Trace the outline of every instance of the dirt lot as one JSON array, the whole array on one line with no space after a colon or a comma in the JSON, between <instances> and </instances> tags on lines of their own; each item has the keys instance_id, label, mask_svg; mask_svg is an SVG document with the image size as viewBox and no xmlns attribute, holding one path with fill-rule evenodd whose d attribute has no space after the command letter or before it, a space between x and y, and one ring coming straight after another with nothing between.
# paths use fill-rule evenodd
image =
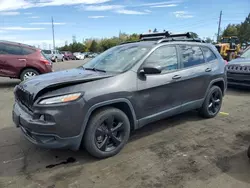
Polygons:
<instances>
[{"instance_id":1,"label":"dirt lot","mask_svg":"<svg viewBox=\"0 0 250 188\"><path fill-rule=\"evenodd\" d=\"M205 120L199 117L196 112L190 112L146 126L132 134L129 142L119 155L103 160L97 160L88 155L85 151L74 152L70 151L54 150L48 150L39 148L26 141L19 129L15 128L12 122L11 115L13 100L13 87L20 81L0 78L0 118L1 122L0 127L0 187L20 187L35 188L39 187L50 188L58 187L81 188L123 187L134 188L189 187L192 188L214 187L223 188L250 188L250 163L246 156L246 152L247 148L250 144L250 90L238 89L229 89L224 100L222 111L227 113L221 113L214 119ZM83 63L82 61L57 63L54 70L64 69L72 67L76 67ZM63 164L53 167L53 165L65 161L70 158L69 162L76 160L74 163Z\"/></svg>"}]
</instances>

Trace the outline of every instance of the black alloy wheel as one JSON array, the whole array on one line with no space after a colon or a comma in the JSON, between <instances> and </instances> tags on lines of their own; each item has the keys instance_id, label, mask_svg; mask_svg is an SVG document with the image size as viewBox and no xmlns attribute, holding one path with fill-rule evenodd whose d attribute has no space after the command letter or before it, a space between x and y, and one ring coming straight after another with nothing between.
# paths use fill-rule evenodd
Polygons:
<instances>
[{"instance_id":1,"label":"black alloy wheel","mask_svg":"<svg viewBox=\"0 0 250 188\"><path fill-rule=\"evenodd\" d=\"M100 124L97 128L95 134L95 143L98 148L102 151L111 151L118 147L121 143L124 138L124 133L125 135L124 129L124 125L123 121L118 119L111 115L110 117L109 117Z\"/></svg>"},{"instance_id":2,"label":"black alloy wheel","mask_svg":"<svg viewBox=\"0 0 250 188\"><path fill-rule=\"evenodd\" d=\"M83 139L82 143L86 150L92 155L98 158L105 158L110 157L117 154L124 147L127 142L129 138L130 132L130 122L126 114L122 111L116 108L110 107L106 107L108 108L103 108L95 112L91 117L88 123Z\"/></svg>"},{"instance_id":3,"label":"black alloy wheel","mask_svg":"<svg viewBox=\"0 0 250 188\"><path fill-rule=\"evenodd\" d=\"M212 86L209 90L206 97L200 110L200 114L204 117L207 118L212 118L216 116L219 112L221 108L223 96L222 92L220 87L216 86Z\"/></svg>"},{"instance_id":4,"label":"black alloy wheel","mask_svg":"<svg viewBox=\"0 0 250 188\"><path fill-rule=\"evenodd\" d=\"M209 101L208 110L210 114L214 114L218 113L219 109L220 111L221 101L221 97L222 99L221 93L217 90L216 90L212 93L211 93Z\"/></svg>"}]
</instances>

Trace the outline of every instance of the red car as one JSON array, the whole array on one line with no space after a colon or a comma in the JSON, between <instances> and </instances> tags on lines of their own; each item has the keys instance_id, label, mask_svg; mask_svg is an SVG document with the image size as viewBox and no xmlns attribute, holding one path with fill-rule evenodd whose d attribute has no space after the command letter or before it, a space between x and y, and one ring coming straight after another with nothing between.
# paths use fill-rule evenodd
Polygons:
<instances>
[{"instance_id":1,"label":"red car","mask_svg":"<svg viewBox=\"0 0 250 188\"><path fill-rule=\"evenodd\" d=\"M26 80L34 76L41 74L52 72L52 62L48 59L46 57L41 51L41 50L31 46L23 44L5 41L0 41L0 77L4 77L17 78L23 80L21 81Z\"/></svg>"},{"instance_id":2,"label":"red car","mask_svg":"<svg viewBox=\"0 0 250 188\"><path fill-rule=\"evenodd\" d=\"M64 55L64 59L67 60L76 60L76 58L73 54L72 52L68 51L62 51L63 55Z\"/></svg>"}]
</instances>

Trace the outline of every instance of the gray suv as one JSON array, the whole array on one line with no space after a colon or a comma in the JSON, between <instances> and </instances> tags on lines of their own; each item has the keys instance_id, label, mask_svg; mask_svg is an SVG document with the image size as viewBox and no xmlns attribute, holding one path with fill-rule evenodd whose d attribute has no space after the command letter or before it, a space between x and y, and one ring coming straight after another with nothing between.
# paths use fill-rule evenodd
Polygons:
<instances>
[{"instance_id":1,"label":"gray suv","mask_svg":"<svg viewBox=\"0 0 250 188\"><path fill-rule=\"evenodd\" d=\"M226 87L225 63L215 47L197 39L190 38L190 34L176 35L171 35L167 33L162 33L141 35L141 41L119 45L106 51L82 66L74 69L51 73L28 80L15 87L15 102L13 112L13 119L17 127L20 127L23 133L28 140L37 145L48 148L66 148L77 150L82 146L92 155L99 158L105 158L117 154L124 146L129 138L130 132L152 122L191 110L198 110L201 115L206 118L215 117L221 108L222 100Z\"/></svg>"}]
</instances>

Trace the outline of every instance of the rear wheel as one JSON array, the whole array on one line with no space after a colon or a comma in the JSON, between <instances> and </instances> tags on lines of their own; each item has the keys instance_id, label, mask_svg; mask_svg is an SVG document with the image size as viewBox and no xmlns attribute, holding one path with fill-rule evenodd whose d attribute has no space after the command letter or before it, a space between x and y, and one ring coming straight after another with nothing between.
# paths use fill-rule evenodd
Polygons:
<instances>
[{"instance_id":1,"label":"rear wheel","mask_svg":"<svg viewBox=\"0 0 250 188\"><path fill-rule=\"evenodd\" d=\"M100 110L93 115L90 120L87 127L83 140L83 144L87 151L92 155L98 158L105 158L110 157L117 154L124 146L129 139L130 131L130 123L128 118L125 113L118 109L114 108L105 108Z\"/></svg>"},{"instance_id":2,"label":"rear wheel","mask_svg":"<svg viewBox=\"0 0 250 188\"><path fill-rule=\"evenodd\" d=\"M23 70L20 76L20 78L22 81L27 80L40 74L35 70L33 69L26 69L24 70Z\"/></svg>"},{"instance_id":3,"label":"rear wheel","mask_svg":"<svg viewBox=\"0 0 250 188\"><path fill-rule=\"evenodd\" d=\"M203 117L208 118L212 118L216 116L219 112L221 108L222 102L222 92L220 88L221 87L216 86L212 86L209 91L204 101L201 110L200 108L200 113Z\"/></svg>"}]
</instances>

